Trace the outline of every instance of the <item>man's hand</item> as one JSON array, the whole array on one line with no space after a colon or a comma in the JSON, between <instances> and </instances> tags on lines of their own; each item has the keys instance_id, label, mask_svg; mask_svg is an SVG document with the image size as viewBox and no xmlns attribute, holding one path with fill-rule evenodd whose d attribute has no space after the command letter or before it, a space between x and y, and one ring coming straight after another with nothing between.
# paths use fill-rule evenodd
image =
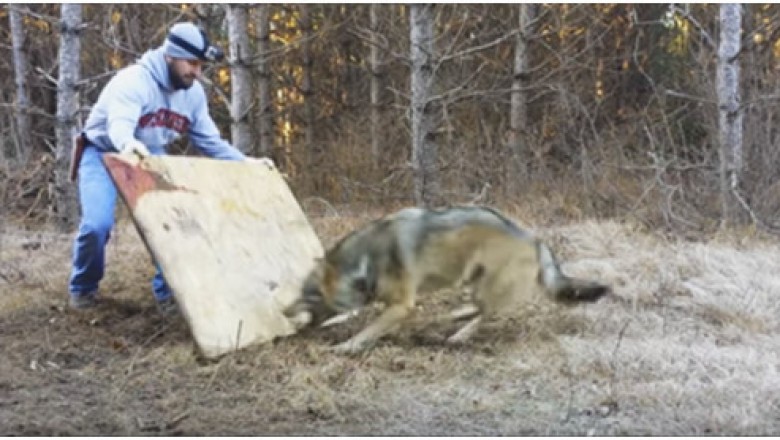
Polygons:
<instances>
[{"instance_id":1,"label":"man's hand","mask_svg":"<svg viewBox=\"0 0 780 440\"><path fill-rule=\"evenodd\" d=\"M270 169L276 168L274 163L273 160L267 157L253 158L255 157L247 157L247 161L248 161L252 163L260 164L264 165Z\"/></svg>"},{"instance_id":2,"label":"man's hand","mask_svg":"<svg viewBox=\"0 0 780 440\"><path fill-rule=\"evenodd\" d=\"M135 139L125 142L121 149L121 153L126 154L137 154L139 157L144 158L150 155L148 148L141 142Z\"/></svg>"}]
</instances>

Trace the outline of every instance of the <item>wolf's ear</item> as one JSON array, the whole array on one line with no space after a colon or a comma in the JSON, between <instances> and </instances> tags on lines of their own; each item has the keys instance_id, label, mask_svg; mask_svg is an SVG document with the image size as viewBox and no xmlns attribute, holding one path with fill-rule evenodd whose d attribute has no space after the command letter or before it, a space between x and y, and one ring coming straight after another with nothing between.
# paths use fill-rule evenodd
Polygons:
<instances>
[{"instance_id":1,"label":"wolf's ear","mask_svg":"<svg viewBox=\"0 0 780 440\"><path fill-rule=\"evenodd\" d=\"M369 257L365 254L359 261L357 269L355 273L355 278L365 278L368 276L369 268Z\"/></svg>"},{"instance_id":2,"label":"wolf's ear","mask_svg":"<svg viewBox=\"0 0 780 440\"><path fill-rule=\"evenodd\" d=\"M369 256L363 256L360 261L357 269L351 282L351 286L354 290L364 294L369 294L372 289L372 284L370 280Z\"/></svg>"}]
</instances>

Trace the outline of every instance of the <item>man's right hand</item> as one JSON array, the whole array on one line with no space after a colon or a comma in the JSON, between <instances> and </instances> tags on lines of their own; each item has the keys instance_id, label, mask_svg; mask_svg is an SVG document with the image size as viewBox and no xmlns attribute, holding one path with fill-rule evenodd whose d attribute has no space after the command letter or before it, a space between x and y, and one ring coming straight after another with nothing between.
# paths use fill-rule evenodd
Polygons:
<instances>
[{"instance_id":1,"label":"man's right hand","mask_svg":"<svg viewBox=\"0 0 780 440\"><path fill-rule=\"evenodd\" d=\"M121 150L121 153L126 154L137 154L139 157L144 158L150 155L148 148L141 142L135 139L133 139L124 143Z\"/></svg>"}]
</instances>

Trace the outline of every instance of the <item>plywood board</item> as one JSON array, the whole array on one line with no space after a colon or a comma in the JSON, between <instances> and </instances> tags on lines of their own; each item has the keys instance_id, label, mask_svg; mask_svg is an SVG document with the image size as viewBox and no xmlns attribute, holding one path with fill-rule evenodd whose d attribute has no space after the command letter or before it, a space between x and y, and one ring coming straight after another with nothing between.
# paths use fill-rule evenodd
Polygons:
<instances>
[{"instance_id":1,"label":"plywood board","mask_svg":"<svg viewBox=\"0 0 780 440\"><path fill-rule=\"evenodd\" d=\"M117 154L105 154L104 162L130 211L139 232L163 273L202 353L208 357L216 357L233 350L293 333L294 329L281 311L299 296L301 283L313 265L315 259L323 254L322 246L285 181L276 169L257 161L224 161L205 158L174 156L154 156L143 159Z\"/></svg>"}]
</instances>

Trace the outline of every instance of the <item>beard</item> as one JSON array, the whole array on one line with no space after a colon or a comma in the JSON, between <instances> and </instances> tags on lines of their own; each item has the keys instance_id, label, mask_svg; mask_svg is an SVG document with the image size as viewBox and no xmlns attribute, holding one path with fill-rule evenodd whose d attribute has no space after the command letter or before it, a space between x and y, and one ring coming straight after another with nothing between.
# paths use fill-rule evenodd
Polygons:
<instances>
[{"instance_id":1,"label":"beard","mask_svg":"<svg viewBox=\"0 0 780 440\"><path fill-rule=\"evenodd\" d=\"M168 72L170 83L174 90L185 90L191 87L194 83L194 79L190 80L189 82L183 77L175 72L171 63L167 63L168 68Z\"/></svg>"}]
</instances>

